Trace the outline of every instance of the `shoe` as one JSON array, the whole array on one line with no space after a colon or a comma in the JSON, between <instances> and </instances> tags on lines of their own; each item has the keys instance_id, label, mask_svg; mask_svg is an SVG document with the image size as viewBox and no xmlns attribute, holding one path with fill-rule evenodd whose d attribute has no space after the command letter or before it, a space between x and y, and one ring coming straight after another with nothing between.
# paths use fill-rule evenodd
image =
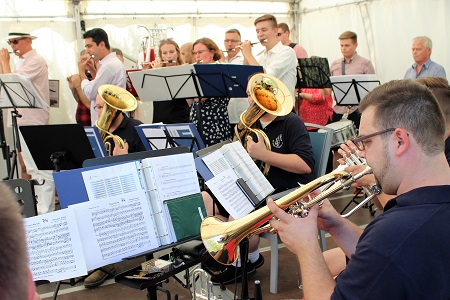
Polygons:
<instances>
[{"instance_id":1,"label":"shoe","mask_svg":"<svg viewBox=\"0 0 450 300\"><path fill-rule=\"evenodd\" d=\"M105 281L110 275L104 272L100 269L97 269L87 277L85 278L84 282L84 286L87 288L93 288L99 286L105 282ZM109 265L102 267L102 269L114 274L116 271L113 265Z\"/></svg>"},{"instance_id":2,"label":"shoe","mask_svg":"<svg viewBox=\"0 0 450 300\"><path fill-rule=\"evenodd\" d=\"M218 285L221 284L219 283L228 284L241 281L242 275L242 267L228 266L225 270L221 272L216 274L212 274L211 281L214 285ZM247 264L247 276L251 276L255 274L256 270L252 264L248 263Z\"/></svg>"},{"instance_id":3,"label":"shoe","mask_svg":"<svg viewBox=\"0 0 450 300\"><path fill-rule=\"evenodd\" d=\"M264 263L265 262L264 258L260 253L258 259L254 262L249 262L249 264L253 266L253 268L257 269L261 267Z\"/></svg>"}]
</instances>

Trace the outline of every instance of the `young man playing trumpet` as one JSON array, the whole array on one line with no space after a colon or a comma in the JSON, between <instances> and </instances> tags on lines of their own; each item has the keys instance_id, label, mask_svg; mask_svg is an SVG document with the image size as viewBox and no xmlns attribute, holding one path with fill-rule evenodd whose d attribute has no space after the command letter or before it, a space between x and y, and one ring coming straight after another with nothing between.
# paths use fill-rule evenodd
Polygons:
<instances>
[{"instance_id":1,"label":"young man playing trumpet","mask_svg":"<svg viewBox=\"0 0 450 300\"><path fill-rule=\"evenodd\" d=\"M450 295L449 285L450 281L450 243L443 237L450 236L450 229L447 225L450 214L450 173L444 152L445 121L436 99L427 88L409 80L400 80L387 83L375 89L366 96L360 104L361 113L360 137L355 144L372 169L379 186L388 194L397 195L384 206L384 213L372 222L363 230L339 215L326 200L320 210L318 205L312 207L307 218L295 218L281 210L273 201L269 200L268 206L276 217L269 223L279 234L282 241L298 258L302 274L304 297L308 299L448 299ZM317 228L328 232L351 260L335 283L326 265L317 241ZM430 261L429 256L438 258Z\"/></svg>"}]
</instances>

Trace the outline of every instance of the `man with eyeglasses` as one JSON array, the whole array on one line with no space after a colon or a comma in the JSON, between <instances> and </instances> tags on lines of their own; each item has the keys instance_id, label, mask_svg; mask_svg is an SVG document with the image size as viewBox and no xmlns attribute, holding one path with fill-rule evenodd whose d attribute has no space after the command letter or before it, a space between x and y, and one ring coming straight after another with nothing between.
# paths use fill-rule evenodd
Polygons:
<instances>
[{"instance_id":1,"label":"man with eyeglasses","mask_svg":"<svg viewBox=\"0 0 450 300\"><path fill-rule=\"evenodd\" d=\"M11 68L9 51L6 49L0 49L0 58L3 74L13 73L22 75L29 78L44 101L50 106L49 84L48 75L48 67L45 59L32 48L32 41L38 37L30 34L24 26L20 24L16 24L11 26L9 35L6 38L14 53L18 57L14 69ZM37 205L38 213L43 214L55 210L55 187L52 175L52 171L46 171L38 170L22 136L20 136L20 143L22 150L19 154L19 160L22 172L22 178L27 179L34 179L41 183L44 179L44 185L35 185L35 192L38 199ZM22 117L16 119L19 126L26 125L46 125L49 121L49 111L42 109L33 109L21 108L17 110Z\"/></svg>"},{"instance_id":2,"label":"man with eyeglasses","mask_svg":"<svg viewBox=\"0 0 450 300\"><path fill-rule=\"evenodd\" d=\"M244 57L241 51L240 44L241 46L241 35L238 29L228 29L225 34L224 44L225 48L225 56L224 61L225 63L242 65L244 62ZM231 137L234 133L234 128L240 121L240 117L241 113L247 109L249 105L248 104L247 98L231 98L227 107L230 125L231 125Z\"/></svg>"},{"instance_id":3,"label":"man with eyeglasses","mask_svg":"<svg viewBox=\"0 0 450 300\"><path fill-rule=\"evenodd\" d=\"M355 140L355 144L372 169L379 186L388 194L397 195L386 203L383 214L367 225L364 230L339 215L327 200L319 209L318 205L313 207L306 218L296 218L286 213L269 200L267 205L277 218L270 222L286 246L297 256L300 266L305 298L360 299L449 299L450 267L450 242L445 237L450 236L448 221L450 217L450 172L444 152L445 119L437 101L428 88L410 80L400 80L389 82L376 88L363 99L359 107L361 111L360 137ZM325 263L317 239L317 228L328 232L351 260L335 283Z\"/></svg>"},{"instance_id":4,"label":"man with eyeglasses","mask_svg":"<svg viewBox=\"0 0 450 300\"><path fill-rule=\"evenodd\" d=\"M278 39L277 34L278 34L277 21L273 15L267 14L257 18L254 22L258 40L266 48L263 52L255 58L252 53L252 43L247 40L242 43L242 52L244 56L244 64L253 65L259 65L264 67L264 72L274 76L284 83L289 90L291 95L295 95L295 88L297 77L296 67L298 62L294 50L288 46L283 45Z\"/></svg>"},{"instance_id":5,"label":"man with eyeglasses","mask_svg":"<svg viewBox=\"0 0 450 300\"><path fill-rule=\"evenodd\" d=\"M291 47L295 52L298 59L299 58L308 58L308 56L307 52L300 44L292 42L289 37L290 35L290 31L289 26L285 23L279 23L277 27L278 31L277 35L278 39L283 45Z\"/></svg>"}]
</instances>

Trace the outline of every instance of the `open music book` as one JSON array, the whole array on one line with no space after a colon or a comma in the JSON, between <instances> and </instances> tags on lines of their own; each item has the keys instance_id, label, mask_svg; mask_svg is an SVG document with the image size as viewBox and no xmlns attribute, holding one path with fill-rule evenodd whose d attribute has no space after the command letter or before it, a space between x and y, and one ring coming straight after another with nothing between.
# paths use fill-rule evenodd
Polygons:
<instances>
[{"instance_id":1,"label":"open music book","mask_svg":"<svg viewBox=\"0 0 450 300\"><path fill-rule=\"evenodd\" d=\"M128 257L145 252L190 237L198 235L201 221L206 213L200 193L197 176L192 153L173 155L149 158L82 172L83 179L90 201L79 203L62 210L35 217L25 219L31 271L35 280L43 280L56 281L83 275L89 270L120 261Z\"/></svg>"},{"instance_id":2,"label":"open music book","mask_svg":"<svg viewBox=\"0 0 450 300\"><path fill-rule=\"evenodd\" d=\"M243 147L240 142L235 142L223 145L220 149L209 153L196 159L196 166L198 171L205 180L207 186L233 218L239 218L246 215L253 210L257 204L275 190Z\"/></svg>"}]
</instances>

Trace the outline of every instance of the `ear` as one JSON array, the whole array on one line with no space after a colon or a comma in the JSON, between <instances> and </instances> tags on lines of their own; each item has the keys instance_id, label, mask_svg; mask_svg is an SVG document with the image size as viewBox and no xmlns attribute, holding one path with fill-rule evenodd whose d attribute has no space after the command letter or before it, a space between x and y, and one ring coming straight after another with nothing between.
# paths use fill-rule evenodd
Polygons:
<instances>
[{"instance_id":1,"label":"ear","mask_svg":"<svg viewBox=\"0 0 450 300\"><path fill-rule=\"evenodd\" d=\"M410 145L410 137L408 133L402 128L398 128L394 130L393 137L396 144L395 147L395 155L400 156L402 155L409 149Z\"/></svg>"}]
</instances>

